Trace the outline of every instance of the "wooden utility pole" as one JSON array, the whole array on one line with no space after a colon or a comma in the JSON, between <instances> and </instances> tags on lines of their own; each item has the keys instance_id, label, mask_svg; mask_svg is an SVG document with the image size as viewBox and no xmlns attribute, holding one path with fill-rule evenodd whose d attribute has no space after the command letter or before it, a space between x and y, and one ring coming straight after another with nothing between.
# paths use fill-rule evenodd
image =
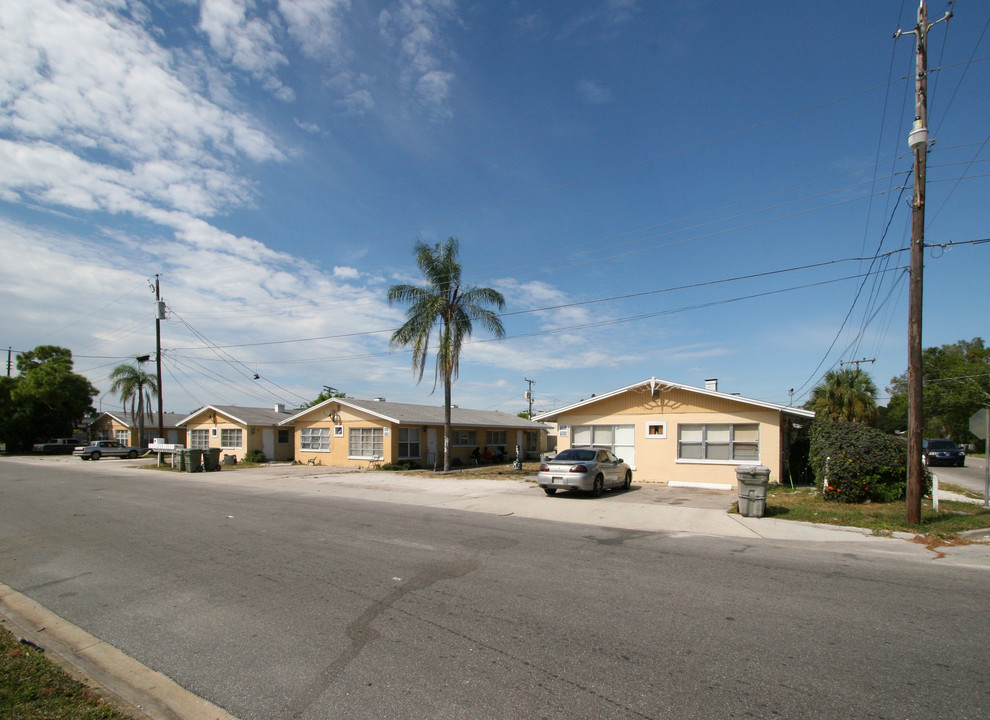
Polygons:
<instances>
[{"instance_id":1,"label":"wooden utility pole","mask_svg":"<svg viewBox=\"0 0 990 720\"><path fill-rule=\"evenodd\" d=\"M155 309L156 319L156 370L158 390L157 394L158 404L158 437L165 438L163 410L162 368L161 361L161 321L164 317L164 305L161 301L160 294L159 274L155 275L155 285L156 305Z\"/></svg>"},{"instance_id":2,"label":"wooden utility pole","mask_svg":"<svg viewBox=\"0 0 990 720\"><path fill-rule=\"evenodd\" d=\"M914 188L912 208L912 230L910 258L908 360L908 455L907 464L906 523L919 525L921 518L921 503L923 483L922 449L923 435L923 392L922 337L925 198L928 137L927 120L927 34L932 25L952 17L950 12L934 23L929 23L925 1L921 0L918 9L918 23L915 29L906 33L896 32L895 39L902 34L916 34L916 111L912 130L909 136L909 146L914 150Z\"/></svg>"}]
</instances>

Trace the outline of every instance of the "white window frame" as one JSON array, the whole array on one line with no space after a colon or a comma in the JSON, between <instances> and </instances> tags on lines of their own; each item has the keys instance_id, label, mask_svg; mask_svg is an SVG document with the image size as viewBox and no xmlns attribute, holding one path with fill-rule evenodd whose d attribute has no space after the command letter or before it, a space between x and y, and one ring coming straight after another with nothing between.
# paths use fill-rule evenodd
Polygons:
<instances>
[{"instance_id":1,"label":"white window frame","mask_svg":"<svg viewBox=\"0 0 990 720\"><path fill-rule=\"evenodd\" d=\"M241 449L243 446L243 432L242 428L223 428L220 434L221 442L220 444L221 448L236 449ZM230 440L232 435L236 436L238 441L237 444L231 444Z\"/></svg>"},{"instance_id":2,"label":"white window frame","mask_svg":"<svg viewBox=\"0 0 990 720\"><path fill-rule=\"evenodd\" d=\"M304 427L300 429L300 451L313 452L330 452L330 435L329 428L325 427Z\"/></svg>"},{"instance_id":3,"label":"white window frame","mask_svg":"<svg viewBox=\"0 0 990 720\"><path fill-rule=\"evenodd\" d=\"M761 450L761 424L752 422L728 423L716 423L688 423L678 424L677 454L676 463L691 464L734 465L751 464L759 462ZM707 439L708 428L712 426L729 426L729 437L728 442L729 458L708 458L708 445L724 447L727 443L709 443ZM683 428L702 428L702 438L700 443L690 443L695 446L700 444L702 458L682 458L682 446L685 441L681 440ZM755 457L737 457L737 447L754 445L753 441L737 441L735 437L737 429L756 427Z\"/></svg>"},{"instance_id":4,"label":"white window frame","mask_svg":"<svg viewBox=\"0 0 990 720\"><path fill-rule=\"evenodd\" d=\"M348 443L348 459L364 459L373 460L384 459L384 427L352 427L349 432ZM356 448L360 454L355 454Z\"/></svg>"},{"instance_id":5,"label":"white window frame","mask_svg":"<svg viewBox=\"0 0 990 720\"><path fill-rule=\"evenodd\" d=\"M216 427L212 427L210 433L210 437L214 438L218 438L219 436L219 429Z\"/></svg>"},{"instance_id":6,"label":"white window frame","mask_svg":"<svg viewBox=\"0 0 990 720\"><path fill-rule=\"evenodd\" d=\"M189 448L194 449L209 449L209 431L206 429L192 429L188 431Z\"/></svg>"},{"instance_id":7,"label":"white window frame","mask_svg":"<svg viewBox=\"0 0 990 720\"><path fill-rule=\"evenodd\" d=\"M398 430L398 459L420 459L422 455L421 432L420 428L400 428ZM415 436L415 439L410 439L411 434ZM403 450L405 445L405 453Z\"/></svg>"},{"instance_id":8,"label":"white window frame","mask_svg":"<svg viewBox=\"0 0 990 720\"><path fill-rule=\"evenodd\" d=\"M333 437L338 438L344 438L344 425L333 425Z\"/></svg>"},{"instance_id":9,"label":"white window frame","mask_svg":"<svg viewBox=\"0 0 990 720\"><path fill-rule=\"evenodd\" d=\"M667 421L656 421L650 422L648 421L645 426L645 437L648 439L667 439ZM651 428L659 428L659 433L651 433Z\"/></svg>"}]
</instances>

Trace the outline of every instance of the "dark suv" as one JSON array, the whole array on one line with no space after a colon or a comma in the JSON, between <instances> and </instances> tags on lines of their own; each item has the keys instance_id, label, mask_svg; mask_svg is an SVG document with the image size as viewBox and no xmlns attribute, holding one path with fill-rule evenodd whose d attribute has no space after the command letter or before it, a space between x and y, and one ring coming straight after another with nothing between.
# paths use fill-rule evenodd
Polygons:
<instances>
[{"instance_id":1,"label":"dark suv","mask_svg":"<svg viewBox=\"0 0 990 720\"><path fill-rule=\"evenodd\" d=\"M930 466L941 465L954 465L962 468L965 463L965 452L952 441L947 439L924 439L923 444L923 459L926 465Z\"/></svg>"}]
</instances>

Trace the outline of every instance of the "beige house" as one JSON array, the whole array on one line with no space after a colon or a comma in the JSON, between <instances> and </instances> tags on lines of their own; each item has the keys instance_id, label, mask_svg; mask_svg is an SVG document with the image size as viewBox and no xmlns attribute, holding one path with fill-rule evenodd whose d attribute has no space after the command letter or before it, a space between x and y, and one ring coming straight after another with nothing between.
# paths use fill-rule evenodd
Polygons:
<instances>
[{"instance_id":1,"label":"beige house","mask_svg":"<svg viewBox=\"0 0 990 720\"><path fill-rule=\"evenodd\" d=\"M182 419L179 424L187 430L187 447L195 449L220 448L222 455L232 455L241 461L249 451L260 450L267 460L289 461L293 459L293 425L285 422L296 410L287 411L283 405L277 405L272 408L208 405Z\"/></svg>"},{"instance_id":2,"label":"beige house","mask_svg":"<svg viewBox=\"0 0 990 720\"><path fill-rule=\"evenodd\" d=\"M295 460L316 465L369 467L379 464L408 461L427 467L443 464L444 407L348 398L333 398L301 411L281 423L295 427ZM500 451L504 460L514 459L517 445L526 457L535 458L546 448L547 426L506 413L452 407L451 464L473 465L472 453L477 448L483 464L488 452L494 460Z\"/></svg>"},{"instance_id":3,"label":"beige house","mask_svg":"<svg viewBox=\"0 0 990 720\"><path fill-rule=\"evenodd\" d=\"M157 412L144 416L144 443L138 443L138 422L133 414L106 411L100 414L90 423L87 432L90 440L116 440L125 445L136 447L146 447L159 437L158 417ZM163 420L166 444L185 444L186 429L178 426L184 416L176 413L163 413Z\"/></svg>"},{"instance_id":4,"label":"beige house","mask_svg":"<svg viewBox=\"0 0 990 720\"><path fill-rule=\"evenodd\" d=\"M665 482L671 485L717 489L734 489L736 481L735 469L741 465L763 465L770 468L770 482L786 482L791 442L799 426L807 424L814 416L814 412L719 392L716 380L709 380L703 388L652 378L534 417L538 421L557 423L557 450L586 446L607 447L633 467L635 482Z\"/></svg>"}]
</instances>

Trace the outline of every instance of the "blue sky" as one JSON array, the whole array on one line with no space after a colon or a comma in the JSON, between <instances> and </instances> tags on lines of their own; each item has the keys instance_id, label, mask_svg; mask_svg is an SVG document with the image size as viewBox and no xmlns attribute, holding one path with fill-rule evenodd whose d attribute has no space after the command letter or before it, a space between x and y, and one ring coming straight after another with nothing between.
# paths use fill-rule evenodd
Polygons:
<instances>
[{"instance_id":1,"label":"blue sky","mask_svg":"<svg viewBox=\"0 0 990 720\"><path fill-rule=\"evenodd\" d=\"M498 288L506 297L506 340L496 343L479 333L464 349L453 401L464 407L525 411L526 378L534 380L535 410L547 410L652 376L697 386L718 377L720 389L771 402L800 404L823 374L843 361L864 359L880 390L907 368L907 246L910 236L911 159L906 140L913 117L914 36L891 37L916 25L915 2L828 3L581 0L566 3L314 0L76 0L5 0L0 9L0 344L18 352L46 343L71 348L79 370L101 390L98 407L119 409L106 377L114 365L155 350L152 278L158 273L169 314L162 326L165 409L186 413L203 404L298 405L331 385L354 397L440 404L430 373L417 385L408 352L389 350L389 332L403 322L403 309L384 302L389 285L418 281L412 244L459 237L465 282ZM925 347L987 335L988 268L990 227L990 5L959 0L952 20L931 29L927 243L958 245L930 248L925 269ZM949 6L930 4L932 21Z\"/></svg>"}]
</instances>

